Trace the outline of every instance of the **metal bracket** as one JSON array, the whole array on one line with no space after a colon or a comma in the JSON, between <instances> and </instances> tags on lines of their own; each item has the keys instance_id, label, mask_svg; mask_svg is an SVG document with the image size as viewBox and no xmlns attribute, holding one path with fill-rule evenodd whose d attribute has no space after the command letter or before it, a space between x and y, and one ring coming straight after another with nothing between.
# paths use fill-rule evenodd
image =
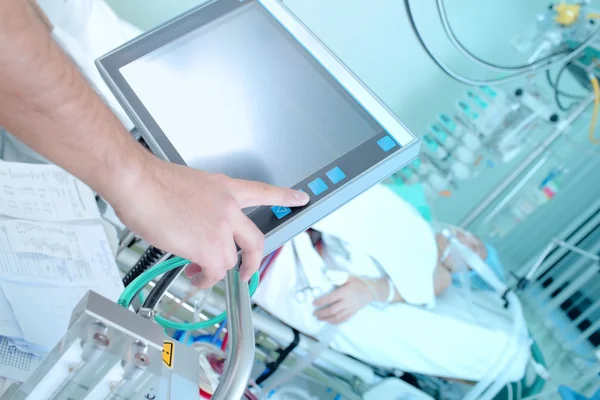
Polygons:
<instances>
[{"instance_id":1,"label":"metal bracket","mask_svg":"<svg viewBox=\"0 0 600 400\"><path fill-rule=\"evenodd\" d=\"M141 307L138 312L138 315L150 320L154 318L155 314L155 310L154 309Z\"/></svg>"}]
</instances>

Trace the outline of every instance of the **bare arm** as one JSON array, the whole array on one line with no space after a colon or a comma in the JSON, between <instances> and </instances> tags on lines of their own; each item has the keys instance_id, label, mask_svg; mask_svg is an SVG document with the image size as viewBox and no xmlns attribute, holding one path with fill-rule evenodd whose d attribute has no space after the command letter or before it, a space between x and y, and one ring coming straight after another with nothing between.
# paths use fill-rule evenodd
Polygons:
<instances>
[{"instance_id":1,"label":"bare arm","mask_svg":"<svg viewBox=\"0 0 600 400\"><path fill-rule=\"evenodd\" d=\"M132 188L138 179L144 164L149 163L149 157L125 131L122 125L90 88L77 69L51 38L45 25L29 2L22 0L0 0L0 108L0 120L3 127L14 134L31 147L86 182L107 199L114 199L116 190Z\"/></svg>"},{"instance_id":2,"label":"bare arm","mask_svg":"<svg viewBox=\"0 0 600 400\"><path fill-rule=\"evenodd\" d=\"M203 267L204 286L208 286L224 276L226 270L233 267L237 259L235 243L244 250L242 274L245 279L257 269L262 255L263 235L241 211L245 206L277 204L295 206L306 204L308 195L255 182L240 181L171 164L158 160L140 147L89 86L77 69L50 36L48 25L28 0L0 0L0 125L38 152L84 181L111 203L125 224L155 246L190 259Z\"/></svg>"}]
</instances>

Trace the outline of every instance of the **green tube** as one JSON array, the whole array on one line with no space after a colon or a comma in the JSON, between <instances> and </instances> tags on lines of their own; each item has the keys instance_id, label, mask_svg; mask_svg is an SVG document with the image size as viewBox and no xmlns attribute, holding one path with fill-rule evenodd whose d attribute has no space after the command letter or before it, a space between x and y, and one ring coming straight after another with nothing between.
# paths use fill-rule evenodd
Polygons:
<instances>
[{"instance_id":1,"label":"green tube","mask_svg":"<svg viewBox=\"0 0 600 400\"><path fill-rule=\"evenodd\" d=\"M130 305L135 295L155 278L173 269L189 264L189 261L179 257L177 257L161 263L143 273L134 280L131 283L124 291L119 298L117 303L126 308ZM201 321L193 323L180 323L169 320L159 315L155 315L156 322L165 328L169 328L179 330L195 330L204 329L220 323L226 319L226 311L206 321ZM254 293L259 285L259 274L257 272L253 274L249 284L249 291L251 297Z\"/></svg>"}]
</instances>

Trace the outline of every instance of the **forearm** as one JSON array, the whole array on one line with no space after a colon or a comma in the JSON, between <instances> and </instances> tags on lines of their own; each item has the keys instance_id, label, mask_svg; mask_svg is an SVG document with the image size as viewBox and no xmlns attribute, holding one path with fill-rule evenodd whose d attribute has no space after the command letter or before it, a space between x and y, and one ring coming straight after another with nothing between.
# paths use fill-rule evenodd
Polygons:
<instances>
[{"instance_id":1,"label":"forearm","mask_svg":"<svg viewBox=\"0 0 600 400\"><path fill-rule=\"evenodd\" d=\"M118 120L89 86L76 67L52 39L47 26L27 0L0 0L0 103L0 125L38 152L78 177L110 201L118 192L134 185L140 173L151 158L133 139Z\"/></svg>"},{"instance_id":2,"label":"forearm","mask_svg":"<svg viewBox=\"0 0 600 400\"><path fill-rule=\"evenodd\" d=\"M448 288L452 282L452 278L450 272L439 264L434 272L434 291L436 296L440 294ZM388 299L389 293L389 285L387 276L382 278L374 279L369 282L373 288L377 296L376 302L384 302ZM394 295L391 303L396 303L405 301L393 284Z\"/></svg>"},{"instance_id":3,"label":"forearm","mask_svg":"<svg viewBox=\"0 0 600 400\"><path fill-rule=\"evenodd\" d=\"M53 26L51 22L47 16L44 12L40 7L36 0L29 0L30 5L33 9L35 11L36 15L44 25L45 25L49 32L51 32L53 28Z\"/></svg>"}]
</instances>

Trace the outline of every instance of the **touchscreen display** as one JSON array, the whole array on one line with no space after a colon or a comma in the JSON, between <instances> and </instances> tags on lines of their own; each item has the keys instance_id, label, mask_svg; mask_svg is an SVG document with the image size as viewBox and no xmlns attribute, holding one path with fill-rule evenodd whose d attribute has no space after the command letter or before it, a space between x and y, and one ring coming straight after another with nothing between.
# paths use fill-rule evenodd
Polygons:
<instances>
[{"instance_id":1,"label":"touchscreen display","mask_svg":"<svg viewBox=\"0 0 600 400\"><path fill-rule=\"evenodd\" d=\"M381 132L381 128L327 72L257 3L250 3L164 46L121 68L120 72L178 153L189 166L213 172L222 172L232 177L256 180L289 187L294 185Z\"/></svg>"}]
</instances>

